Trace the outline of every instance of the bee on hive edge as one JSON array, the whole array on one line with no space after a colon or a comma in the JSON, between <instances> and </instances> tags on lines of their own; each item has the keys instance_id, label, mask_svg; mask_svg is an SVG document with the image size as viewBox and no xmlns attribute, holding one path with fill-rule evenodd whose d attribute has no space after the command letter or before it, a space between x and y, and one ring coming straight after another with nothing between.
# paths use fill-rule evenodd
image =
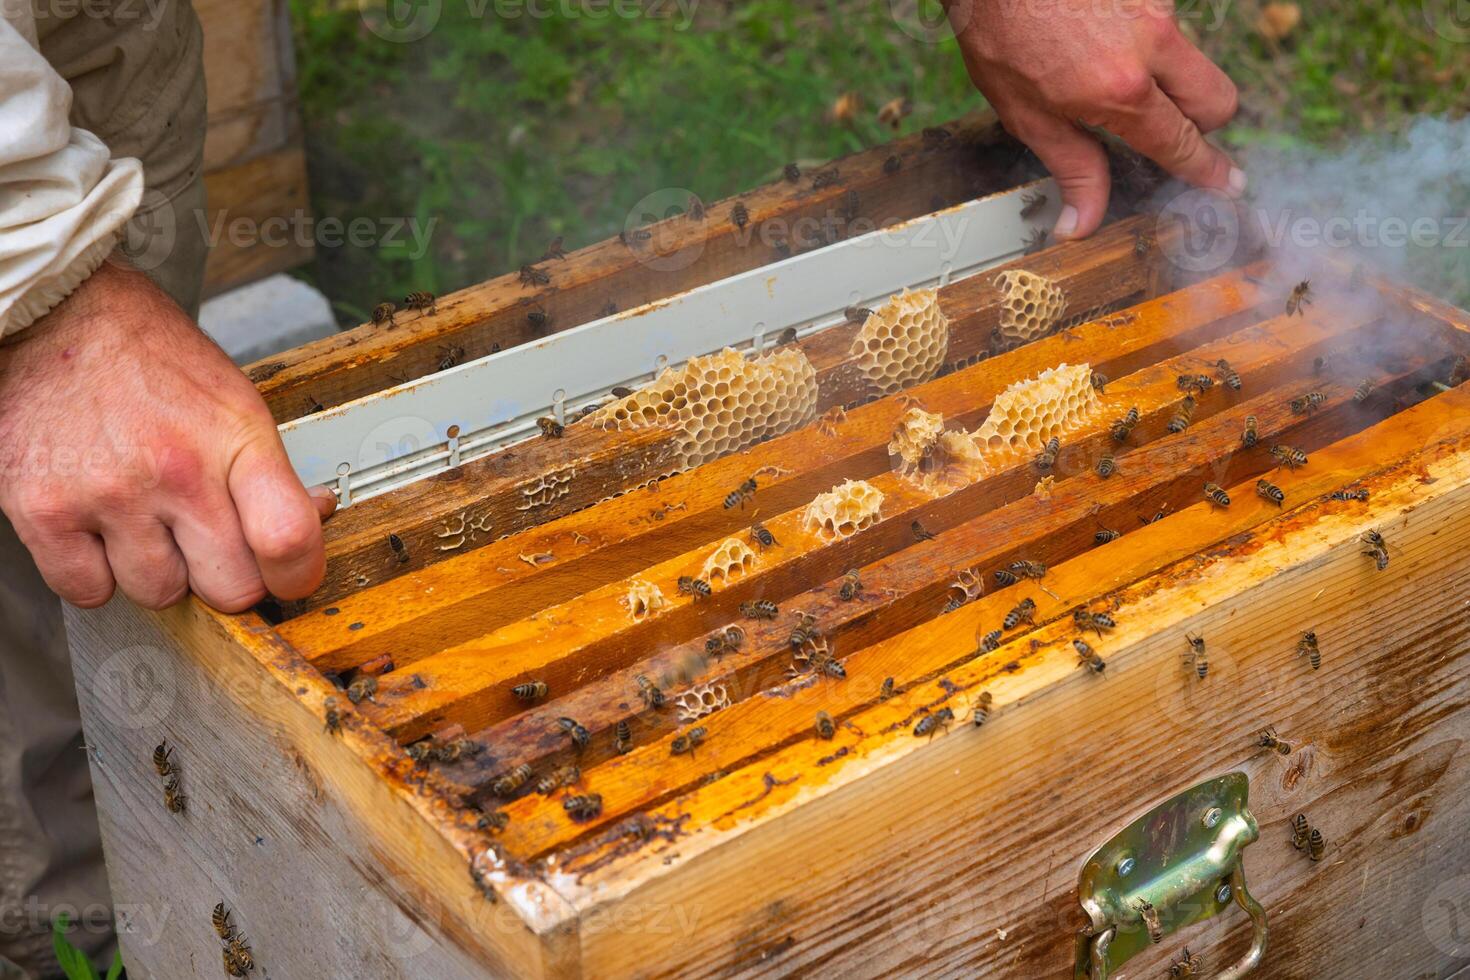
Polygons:
<instances>
[{"instance_id":1,"label":"bee on hive edge","mask_svg":"<svg viewBox=\"0 0 1470 980\"><path fill-rule=\"evenodd\" d=\"M564 241L564 236L557 236L551 241L541 257L539 261L564 260L568 257L563 245Z\"/></svg>"},{"instance_id":2,"label":"bee on hive edge","mask_svg":"<svg viewBox=\"0 0 1470 980\"><path fill-rule=\"evenodd\" d=\"M1244 422L1244 428L1241 441L1242 447L1247 449L1252 448L1259 442L1258 420L1256 415L1247 415Z\"/></svg>"},{"instance_id":3,"label":"bee on hive edge","mask_svg":"<svg viewBox=\"0 0 1470 980\"><path fill-rule=\"evenodd\" d=\"M519 282L524 285L533 286L546 285L550 283L550 277L548 273L534 265L528 264L522 266L519 271Z\"/></svg>"},{"instance_id":4,"label":"bee on hive edge","mask_svg":"<svg viewBox=\"0 0 1470 980\"><path fill-rule=\"evenodd\" d=\"M801 171L799 165L793 161L785 165L783 169L783 176L786 181L791 183L795 183L799 181L801 177Z\"/></svg>"},{"instance_id":5,"label":"bee on hive edge","mask_svg":"<svg viewBox=\"0 0 1470 980\"><path fill-rule=\"evenodd\" d=\"M560 787L573 785L581 779L581 772L579 767L572 765L561 768L550 774L539 779L535 786L536 791L542 795L550 795Z\"/></svg>"},{"instance_id":6,"label":"bee on hive edge","mask_svg":"<svg viewBox=\"0 0 1470 980\"><path fill-rule=\"evenodd\" d=\"M769 600L762 599L742 602L739 607L740 612L743 617L754 620L774 620L779 614L779 608L776 603Z\"/></svg>"},{"instance_id":7,"label":"bee on hive edge","mask_svg":"<svg viewBox=\"0 0 1470 980\"><path fill-rule=\"evenodd\" d=\"M626 719L622 719L615 726L614 750L619 754L626 754L632 750L630 724Z\"/></svg>"},{"instance_id":8,"label":"bee on hive edge","mask_svg":"<svg viewBox=\"0 0 1470 980\"><path fill-rule=\"evenodd\" d=\"M640 244L648 242L652 236L652 232L645 228L636 228L631 230L626 230L619 232L619 239L622 244L631 249Z\"/></svg>"},{"instance_id":9,"label":"bee on hive edge","mask_svg":"<svg viewBox=\"0 0 1470 980\"><path fill-rule=\"evenodd\" d=\"M954 718L953 710L947 706L937 711L920 719L913 729L913 735L917 737L932 736L942 727L946 727Z\"/></svg>"},{"instance_id":10,"label":"bee on hive edge","mask_svg":"<svg viewBox=\"0 0 1470 980\"><path fill-rule=\"evenodd\" d=\"M843 601L852 601L860 594L862 586L859 571L855 569L849 569L844 575L838 590L838 597Z\"/></svg>"},{"instance_id":11,"label":"bee on hive edge","mask_svg":"<svg viewBox=\"0 0 1470 980\"><path fill-rule=\"evenodd\" d=\"M706 209L701 199L696 195L691 195L686 208L686 212L692 220L704 221L706 215Z\"/></svg>"},{"instance_id":12,"label":"bee on hive edge","mask_svg":"<svg viewBox=\"0 0 1470 980\"><path fill-rule=\"evenodd\" d=\"M550 439L558 439L563 437L565 432L564 426L553 418L549 417L541 417L537 419L537 425L540 430L543 437Z\"/></svg>"},{"instance_id":13,"label":"bee on hive edge","mask_svg":"<svg viewBox=\"0 0 1470 980\"><path fill-rule=\"evenodd\" d=\"M1049 230L1041 228L1037 228L1023 240L1023 254L1028 255L1037 253L1046 247L1049 236Z\"/></svg>"},{"instance_id":14,"label":"bee on hive edge","mask_svg":"<svg viewBox=\"0 0 1470 980\"><path fill-rule=\"evenodd\" d=\"M757 522L750 529L749 533L753 542L762 550L779 545L773 534L761 523Z\"/></svg>"},{"instance_id":15,"label":"bee on hive edge","mask_svg":"<svg viewBox=\"0 0 1470 980\"><path fill-rule=\"evenodd\" d=\"M1153 904L1143 899L1137 899L1134 906L1139 912L1148 929L1150 939L1153 944L1157 944L1162 941L1163 933L1158 912Z\"/></svg>"},{"instance_id":16,"label":"bee on hive edge","mask_svg":"<svg viewBox=\"0 0 1470 980\"><path fill-rule=\"evenodd\" d=\"M633 389L622 386L614 386L610 392L611 396L618 398L622 398L631 397L634 393Z\"/></svg>"},{"instance_id":17,"label":"bee on hive edge","mask_svg":"<svg viewBox=\"0 0 1470 980\"><path fill-rule=\"evenodd\" d=\"M495 795L503 798L514 795L531 777L533 773L532 767L528 764L522 763L498 778L492 783L492 791Z\"/></svg>"},{"instance_id":18,"label":"bee on hive edge","mask_svg":"<svg viewBox=\"0 0 1470 980\"><path fill-rule=\"evenodd\" d=\"M1045 577L1048 570L1046 564L1027 560L1018 560L1010 563L1009 570L1018 577L1039 580Z\"/></svg>"},{"instance_id":19,"label":"bee on hive edge","mask_svg":"<svg viewBox=\"0 0 1470 980\"><path fill-rule=\"evenodd\" d=\"M712 594L712 588L707 581L687 576L680 576L677 581L677 587L679 592L690 596L697 600L704 598L709 598Z\"/></svg>"},{"instance_id":20,"label":"bee on hive edge","mask_svg":"<svg viewBox=\"0 0 1470 980\"><path fill-rule=\"evenodd\" d=\"M992 652L999 648L1003 635L1003 631L998 629L984 634L979 643L979 647L982 652Z\"/></svg>"},{"instance_id":21,"label":"bee on hive edge","mask_svg":"<svg viewBox=\"0 0 1470 980\"><path fill-rule=\"evenodd\" d=\"M542 308L538 307L527 312L527 321L538 333L543 332L549 327L552 322L552 317Z\"/></svg>"},{"instance_id":22,"label":"bee on hive edge","mask_svg":"<svg viewBox=\"0 0 1470 980\"><path fill-rule=\"evenodd\" d=\"M1096 466L1096 471L1099 477L1107 479L1114 475L1117 469L1116 460L1113 453L1106 452L1099 459Z\"/></svg>"},{"instance_id":23,"label":"bee on hive edge","mask_svg":"<svg viewBox=\"0 0 1470 980\"><path fill-rule=\"evenodd\" d=\"M815 725L816 734L821 738L827 740L832 740L835 736L835 725L829 713L824 710L817 713Z\"/></svg>"},{"instance_id":24,"label":"bee on hive edge","mask_svg":"<svg viewBox=\"0 0 1470 980\"><path fill-rule=\"evenodd\" d=\"M1185 392L1196 391L1202 394L1213 388L1214 380L1207 375L1199 374L1193 375L1185 374L1177 376L1176 385L1180 390Z\"/></svg>"},{"instance_id":25,"label":"bee on hive edge","mask_svg":"<svg viewBox=\"0 0 1470 980\"><path fill-rule=\"evenodd\" d=\"M1055 464L1060 450L1060 439L1054 435L1048 441L1043 448L1042 452L1035 457L1034 464L1037 470L1041 472L1049 472Z\"/></svg>"},{"instance_id":26,"label":"bee on hive edge","mask_svg":"<svg viewBox=\"0 0 1470 980\"><path fill-rule=\"evenodd\" d=\"M1167 427L1169 432L1176 434L1183 432L1191 423L1196 403L1194 397L1187 394L1170 420Z\"/></svg>"},{"instance_id":27,"label":"bee on hive edge","mask_svg":"<svg viewBox=\"0 0 1470 980\"><path fill-rule=\"evenodd\" d=\"M398 534L390 532L387 539L390 549L399 563L404 563L411 559L406 545Z\"/></svg>"},{"instance_id":28,"label":"bee on hive edge","mask_svg":"<svg viewBox=\"0 0 1470 980\"><path fill-rule=\"evenodd\" d=\"M559 728L568 735L577 751L585 749L590 742L590 732L582 725L570 717L559 717L557 723Z\"/></svg>"},{"instance_id":29,"label":"bee on hive edge","mask_svg":"<svg viewBox=\"0 0 1470 980\"><path fill-rule=\"evenodd\" d=\"M1015 585L1019 580L1015 574L1006 569L999 569L994 572L994 576L998 584L1002 586L1008 586Z\"/></svg>"},{"instance_id":30,"label":"bee on hive edge","mask_svg":"<svg viewBox=\"0 0 1470 980\"><path fill-rule=\"evenodd\" d=\"M564 809L573 820L581 822L594 819L602 813L602 795L594 793L567 797L563 802Z\"/></svg>"},{"instance_id":31,"label":"bee on hive edge","mask_svg":"<svg viewBox=\"0 0 1470 980\"><path fill-rule=\"evenodd\" d=\"M1302 308L1312 304L1310 280L1304 280L1295 286L1286 300L1285 312L1288 317L1295 315L1304 315Z\"/></svg>"},{"instance_id":32,"label":"bee on hive edge","mask_svg":"<svg viewBox=\"0 0 1470 980\"><path fill-rule=\"evenodd\" d=\"M180 814L186 812L187 796L182 793L178 772L174 772L165 778L164 785L164 799L166 807L171 813Z\"/></svg>"},{"instance_id":33,"label":"bee on hive edge","mask_svg":"<svg viewBox=\"0 0 1470 980\"><path fill-rule=\"evenodd\" d=\"M323 701L324 711L324 731L334 735L341 733L341 718L336 705L336 698L328 697Z\"/></svg>"},{"instance_id":34,"label":"bee on hive edge","mask_svg":"<svg viewBox=\"0 0 1470 980\"><path fill-rule=\"evenodd\" d=\"M1125 441L1138 423L1140 417L1138 409L1135 405L1124 416L1113 423L1111 429L1111 435L1115 442L1121 443Z\"/></svg>"},{"instance_id":35,"label":"bee on hive edge","mask_svg":"<svg viewBox=\"0 0 1470 980\"><path fill-rule=\"evenodd\" d=\"M1021 198L1022 208L1019 216L1024 220L1029 220L1041 211L1048 202L1048 196L1039 192L1028 194L1023 194Z\"/></svg>"},{"instance_id":36,"label":"bee on hive edge","mask_svg":"<svg viewBox=\"0 0 1470 980\"><path fill-rule=\"evenodd\" d=\"M819 637L821 632L816 626L816 618L808 613L799 612L797 625L788 636L788 645L793 650L800 650L803 646Z\"/></svg>"},{"instance_id":37,"label":"bee on hive edge","mask_svg":"<svg viewBox=\"0 0 1470 980\"><path fill-rule=\"evenodd\" d=\"M436 753L437 749L433 737L429 736L409 744L406 748L406 752L416 765L422 766L426 765Z\"/></svg>"},{"instance_id":38,"label":"bee on hive edge","mask_svg":"<svg viewBox=\"0 0 1470 980\"><path fill-rule=\"evenodd\" d=\"M1312 828L1309 833L1307 847L1310 859L1315 862L1322 860L1325 853L1325 840L1320 830L1316 828Z\"/></svg>"},{"instance_id":39,"label":"bee on hive edge","mask_svg":"<svg viewBox=\"0 0 1470 980\"><path fill-rule=\"evenodd\" d=\"M511 690L514 697L522 701L531 701L545 698L549 692L549 686L543 681L536 680L515 685Z\"/></svg>"},{"instance_id":40,"label":"bee on hive edge","mask_svg":"<svg viewBox=\"0 0 1470 980\"><path fill-rule=\"evenodd\" d=\"M1092 671L1101 675L1106 669L1106 664L1102 657L1088 644L1080 638L1074 638L1072 642L1079 656L1079 666L1085 666Z\"/></svg>"},{"instance_id":41,"label":"bee on hive edge","mask_svg":"<svg viewBox=\"0 0 1470 980\"><path fill-rule=\"evenodd\" d=\"M1365 555L1373 556L1378 571L1383 571L1388 567L1390 559L1385 540L1377 530L1371 530L1364 533L1359 539L1370 547L1361 552Z\"/></svg>"},{"instance_id":42,"label":"bee on hive edge","mask_svg":"<svg viewBox=\"0 0 1470 980\"><path fill-rule=\"evenodd\" d=\"M883 172L888 175L892 175L900 170L902 165L901 160L897 155L890 155L885 160L883 166Z\"/></svg>"},{"instance_id":43,"label":"bee on hive edge","mask_svg":"<svg viewBox=\"0 0 1470 980\"><path fill-rule=\"evenodd\" d=\"M1094 535L1094 543L1100 545L1110 543L1118 539L1122 536L1122 532L1114 529L1103 527L1098 530Z\"/></svg>"},{"instance_id":44,"label":"bee on hive edge","mask_svg":"<svg viewBox=\"0 0 1470 980\"><path fill-rule=\"evenodd\" d=\"M1003 622L1003 629L1007 631L1015 628L1023 622L1034 626L1034 616L1036 609L1035 601L1027 596L1011 610L1007 614Z\"/></svg>"},{"instance_id":45,"label":"bee on hive edge","mask_svg":"<svg viewBox=\"0 0 1470 980\"><path fill-rule=\"evenodd\" d=\"M172 749L165 740L157 745L152 754L152 761L158 774L162 777L166 777L175 772L176 768L170 759Z\"/></svg>"},{"instance_id":46,"label":"bee on hive edge","mask_svg":"<svg viewBox=\"0 0 1470 980\"><path fill-rule=\"evenodd\" d=\"M748 478L726 496L723 502L724 509L728 510L738 506L743 508L746 503L754 498L757 488L757 481L753 478Z\"/></svg>"},{"instance_id":47,"label":"bee on hive edge","mask_svg":"<svg viewBox=\"0 0 1470 980\"><path fill-rule=\"evenodd\" d=\"M221 940L228 941L235 936L235 929L230 920L230 913L222 900L214 907L211 917L212 926Z\"/></svg>"},{"instance_id":48,"label":"bee on hive edge","mask_svg":"<svg viewBox=\"0 0 1470 980\"><path fill-rule=\"evenodd\" d=\"M1269 450L1270 454L1277 462L1279 466L1283 465L1293 471L1298 467L1307 465L1308 457L1304 452L1286 445L1274 445Z\"/></svg>"},{"instance_id":49,"label":"bee on hive edge","mask_svg":"<svg viewBox=\"0 0 1470 980\"><path fill-rule=\"evenodd\" d=\"M1284 492L1277 486L1262 478L1258 480L1256 486L1258 495L1280 507L1284 505Z\"/></svg>"},{"instance_id":50,"label":"bee on hive edge","mask_svg":"<svg viewBox=\"0 0 1470 980\"><path fill-rule=\"evenodd\" d=\"M403 305L405 309L423 311L430 315L437 314L436 296L432 293L427 291L411 291L403 298Z\"/></svg>"},{"instance_id":51,"label":"bee on hive edge","mask_svg":"<svg viewBox=\"0 0 1470 980\"><path fill-rule=\"evenodd\" d=\"M1091 372L1090 381L1092 387L1101 394L1105 393L1106 386L1109 382L1109 378L1105 375L1095 370Z\"/></svg>"},{"instance_id":52,"label":"bee on hive edge","mask_svg":"<svg viewBox=\"0 0 1470 980\"><path fill-rule=\"evenodd\" d=\"M1358 403L1362 403L1366 401L1376 389L1376 383L1370 379L1363 379L1355 389L1353 397L1354 401Z\"/></svg>"},{"instance_id":53,"label":"bee on hive edge","mask_svg":"<svg viewBox=\"0 0 1470 980\"><path fill-rule=\"evenodd\" d=\"M880 686L879 699L885 701L892 697L894 693L894 680L891 676L885 678Z\"/></svg>"},{"instance_id":54,"label":"bee on hive edge","mask_svg":"<svg viewBox=\"0 0 1470 980\"><path fill-rule=\"evenodd\" d=\"M371 316L374 325L381 326L386 323L390 327L396 327L395 315L397 308L392 302L383 302L374 307Z\"/></svg>"},{"instance_id":55,"label":"bee on hive edge","mask_svg":"<svg viewBox=\"0 0 1470 980\"><path fill-rule=\"evenodd\" d=\"M255 968L251 949L242 936L236 935L227 940L226 948L228 953L232 955L238 967L247 974Z\"/></svg>"},{"instance_id":56,"label":"bee on hive edge","mask_svg":"<svg viewBox=\"0 0 1470 980\"><path fill-rule=\"evenodd\" d=\"M878 121L889 126L896 131L899 127L902 121L912 112L913 104L907 97L899 96L886 103L878 110L877 117Z\"/></svg>"},{"instance_id":57,"label":"bee on hive edge","mask_svg":"<svg viewBox=\"0 0 1470 980\"><path fill-rule=\"evenodd\" d=\"M1292 819L1291 823L1292 829L1292 841L1294 848L1300 851L1306 848L1310 831L1308 820L1304 813L1297 813Z\"/></svg>"},{"instance_id":58,"label":"bee on hive edge","mask_svg":"<svg viewBox=\"0 0 1470 980\"><path fill-rule=\"evenodd\" d=\"M1305 631L1298 643L1297 651L1299 656L1306 656L1313 670L1319 669L1321 665L1321 653L1315 631Z\"/></svg>"},{"instance_id":59,"label":"bee on hive edge","mask_svg":"<svg viewBox=\"0 0 1470 980\"><path fill-rule=\"evenodd\" d=\"M865 323L868 318L874 315L874 311L870 308L857 306L847 306L844 311L845 320L850 323L861 324Z\"/></svg>"},{"instance_id":60,"label":"bee on hive edge","mask_svg":"<svg viewBox=\"0 0 1470 980\"><path fill-rule=\"evenodd\" d=\"M500 810L480 811L476 823L478 829L485 830L503 831L508 826L509 820L509 815Z\"/></svg>"},{"instance_id":61,"label":"bee on hive edge","mask_svg":"<svg viewBox=\"0 0 1470 980\"><path fill-rule=\"evenodd\" d=\"M1242 387L1241 378L1231 365L1228 360L1222 358L1216 361L1216 365L1220 380L1224 385L1235 391L1240 391Z\"/></svg>"},{"instance_id":62,"label":"bee on hive edge","mask_svg":"<svg viewBox=\"0 0 1470 980\"><path fill-rule=\"evenodd\" d=\"M639 674L635 679L642 699L647 706L652 709L658 709L664 706L666 699L664 692L657 686L645 674Z\"/></svg>"},{"instance_id":63,"label":"bee on hive edge","mask_svg":"<svg viewBox=\"0 0 1470 980\"><path fill-rule=\"evenodd\" d=\"M838 183L840 173L838 169L834 167L829 170L819 172L814 175L812 179L812 189L821 189L832 186Z\"/></svg>"},{"instance_id":64,"label":"bee on hive edge","mask_svg":"<svg viewBox=\"0 0 1470 980\"><path fill-rule=\"evenodd\" d=\"M439 746L434 756L437 761L445 763L454 763L463 758L471 758L483 751L484 747L482 743L468 738L459 738Z\"/></svg>"},{"instance_id":65,"label":"bee on hive edge","mask_svg":"<svg viewBox=\"0 0 1470 980\"><path fill-rule=\"evenodd\" d=\"M742 230L746 227L749 222L749 212L746 206L741 202L736 202L731 209L730 215L732 223L738 228Z\"/></svg>"},{"instance_id":66,"label":"bee on hive edge","mask_svg":"<svg viewBox=\"0 0 1470 980\"><path fill-rule=\"evenodd\" d=\"M697 726L673 739L670 744L671 754L676 755L688 754L693 755L698 745L702 743L707 734L706 728L702 726Z\"/></svg>"},{"instance_id":67,"label":"bee on hive edge","mask_svg":"<svg viewBox=\"0 0 1470 980\"><path fill-rule=\"evenodd\" d=\"M1355 501L1366 502L1369 498L1369 491L1365 488L1351 489L1353 490L1341 489L1333 492L1329 495L1329 499L1336 501Z\"/></svg>"},{"instance_id":68,"label":"bee on hive edge","mask_svg":"<svg viewBox=\"0 0 1470 980\"><path fill-rule=\"evenodd\" d=\"M223 968L227 976L238 978L247 976L249 972L230 946L223 946L222 951L222 958Z\"/></svg>"},{"instance_id":69,"label":"bee on hive edge","mask_svg":"<svg viewBox=\"0 0 1470 980\"><path fill-rule=\"evenodd\" d=\"M989 691L980 692L972 712L972 724L977 728L982 726L989 719L993 701L993 697Z\"/></svg>"},{"instance_id":70,"label":"bee on hive edge","mask_svg":"<svg viewBox=\"0 0 1470 980\"><path fill-rule=\"evenodd\" d=\"M1202 975L1204 968L1204 957L1190 953L1186 946L1182 952L1181 959L1171 964L1170 969L1170 977L1179 980L1183 980L1197 976Z\"/></svg>"},{"instance_id":71,"label":"bee on hive edge","mask_svg":"<svg viewBox=\"0 0 1470 980\"><path fill-rule=\"evenodd\" d=\"M1258 737L1257 744L1261 747L1271 750L1281 755L1289 755L1292 750L1291 744L1278 738L1273 728L1267 727Z\"/></svg>"},{"instance_id":72,"label":"bee on hive edge","mask_svg":"<svg viewBox=\"0 0 1470 980\"><path fill-rule=\"evenodd\" d=\"M911 531L916 541L921 542L935 540L936 535L926 530L918 520L914 520L911 524Z\"/></svg>"},{"instance_id":73,"label":"bee on hive edge","mask_svg":"<svg viewBox=\"0 0 1470 980\"><path fill-rule=\"evenodd\" d=\"M347 691L348 700L355 705L364 700L375 702L374 696L378 688L378 680L376 676L370 675L365 675L357 678L348 686Z\"/></svg>"},{"instance_id":74,"label":"bee on hive edge","mask_svg":"<svg viewBox=\"0 0 1470 980\"><path fill-rule=\"evenodd\" d=\"M1185 664L1192 665L1196 674L1200 680L1206 679L1208 672L1208 658L1206 642L1203 636L1187 633L1186 637L1190 650L1184 656Z\"/></svg>"},{"instance_id":75,"label":"bee on hive edge","mask_svg":"<svg viewBox=\"0 0 1470 980\"><path fill-rule=\"evenodd\" d=\"M1319 391L1313 391L1291 401L1290 406L1292 414L1297 415L1308 414L1315 411L1326 402L1326 395Z\"/></svg>"},{"instance_id":76,"label":"bee on hive edge","mask_svg":"<svg viewBox=\"0 0 1470 980\"><path fill-rule=\"evenodd\" d=\"M1220 507L1229 507L1230 503L1230 497L1222 488L1213 483L1205 483L1203 490L1204 495L1209 502Z\"/></svg>"}]
</instances>

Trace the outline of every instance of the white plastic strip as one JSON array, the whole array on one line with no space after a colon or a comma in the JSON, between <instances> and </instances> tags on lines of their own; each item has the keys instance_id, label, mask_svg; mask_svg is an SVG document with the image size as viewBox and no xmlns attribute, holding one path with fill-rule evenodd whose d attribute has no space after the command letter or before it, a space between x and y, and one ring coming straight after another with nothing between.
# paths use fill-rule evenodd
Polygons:
<instances>
[{"instance_id":1,"label":"white plastic strip","mask_svg":"<svg viewBox=\"0 0 1470 980\"><path fill-rule=\"evenodd\" d=\"M901 289L949 284L1022 254L1028 236L1055 223L1060 197L1050 179L852 238L494 354L280 425L280 431L295 470L306 485L334 485L343 507L470 460L537 433L536 418L549 414L560 419L605 396L616 386L638 387L667 366L728 347L753 350L770 347L782 331L794 326L801 336L842 322L849 305L876 305ZM1045 194L1047 202L1027 218L1021 217L1023 195Z\"/></svg>"}]
</instances>

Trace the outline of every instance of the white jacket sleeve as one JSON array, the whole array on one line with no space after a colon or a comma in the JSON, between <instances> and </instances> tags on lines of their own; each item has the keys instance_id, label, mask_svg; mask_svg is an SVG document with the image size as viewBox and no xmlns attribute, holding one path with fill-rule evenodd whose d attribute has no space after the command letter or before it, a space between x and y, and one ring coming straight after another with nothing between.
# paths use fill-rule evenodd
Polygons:
<instances>
[{"instance_id":1,"label":"white jacket sleeve","mask_svg":"<svg viewBox=\"0 0 1470 980\"><path fill-rule=\"evenodd\" d=\"M0 1L0 339L21 329L51 310L97 268L117 243L122 229L139 205L144 187L141 163L133 158L112 159L107 146L93 134L69 125L72 90L39 53L31 4Z\"/></svg>"}]
</instances>

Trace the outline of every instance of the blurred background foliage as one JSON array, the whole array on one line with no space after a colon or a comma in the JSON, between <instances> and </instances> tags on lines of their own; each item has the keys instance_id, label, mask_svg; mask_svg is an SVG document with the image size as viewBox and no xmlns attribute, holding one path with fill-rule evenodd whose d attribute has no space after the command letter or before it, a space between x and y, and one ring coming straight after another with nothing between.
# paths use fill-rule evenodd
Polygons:
<instances>
[{"instance_id":1,"label":"blurred background foliage","mask_svg":"<svg viewBox=\"0 0 1470 980\"><path fill-rule=\"evenodd\" d=\"M328 295L343 326L362 322L375 302L417 289L446 293L534 260L559 235L570 250L615 234L636 201L660 187L687 187L711 201L773 178L787 161L818 162L892 138L876 111L895 96L911 99L913 111L899 129L905 134L984 105L967 77L953 39L925 28L940 16L934 0L621 0L637 17L613 16L607 1L387 0L291 0L314 211L320 215L437 219L428 253L414 257L412 247L319 249L316 262L301 273ZM1221 0L1179 0L1184 29L1235 78L1242 91L1242 113L1221 138L1238 153L1283 153L1303 145L1328 146L1366 134L1396 135L1420 113L1462 116L1470 106L1470 47L1430 30L1423 7L1439 0L1323 0L1307 5ZM401 15L426 3L438 10L436 26L420 39L398 43L381 36L391 8ZM846 95L854 111L846 118L833 108Z\"/></svg>"}]
</instances>

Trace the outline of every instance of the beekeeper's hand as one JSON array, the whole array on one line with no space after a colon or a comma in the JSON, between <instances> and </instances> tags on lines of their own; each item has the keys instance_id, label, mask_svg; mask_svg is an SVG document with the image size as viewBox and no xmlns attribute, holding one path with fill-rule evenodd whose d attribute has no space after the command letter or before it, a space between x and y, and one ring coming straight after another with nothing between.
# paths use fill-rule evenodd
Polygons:
<instances>
[{"instance_id":1,"label":"beekeeper's hand","mask_svg":"<svg viewBox=\"0 0 1470 980\"><path fill-rule=\"evenodd\" d=\"M1237 112L1237 87L1181 33L1174 19L1172 0L1131 0L1097 4L1096 0L945 0L971 78L993 106L1008 131L1032 149L1057 180L1065 203L1053 233L1058 240L1088 236L1104 219L1110 188L1107 159L1099 143L1079 126L1078 122L1106 129L1180 179L1238 197L1246 187L1246 175L1201 135L1224 126Z\"/></svg>"},{"instance_id":2,"label":"beekeeper's hand","mask_svg":"<svg viewBox=\"0 0 1470 980\"><path fill-rule=\"evenodd\" d=\"M77 606L94 607L107 601L116 588L144 607L163 608L181 600L189 589L220 610L239 612L271 593L285 599L305 597L321 582L325 563L321 521L335 506L329 491L304 489L289 464L269 410L251 383L171 300L142 274L109 260L48 314L0 346L0 504L52 589Z\"/></svg>"}]
</instances>

